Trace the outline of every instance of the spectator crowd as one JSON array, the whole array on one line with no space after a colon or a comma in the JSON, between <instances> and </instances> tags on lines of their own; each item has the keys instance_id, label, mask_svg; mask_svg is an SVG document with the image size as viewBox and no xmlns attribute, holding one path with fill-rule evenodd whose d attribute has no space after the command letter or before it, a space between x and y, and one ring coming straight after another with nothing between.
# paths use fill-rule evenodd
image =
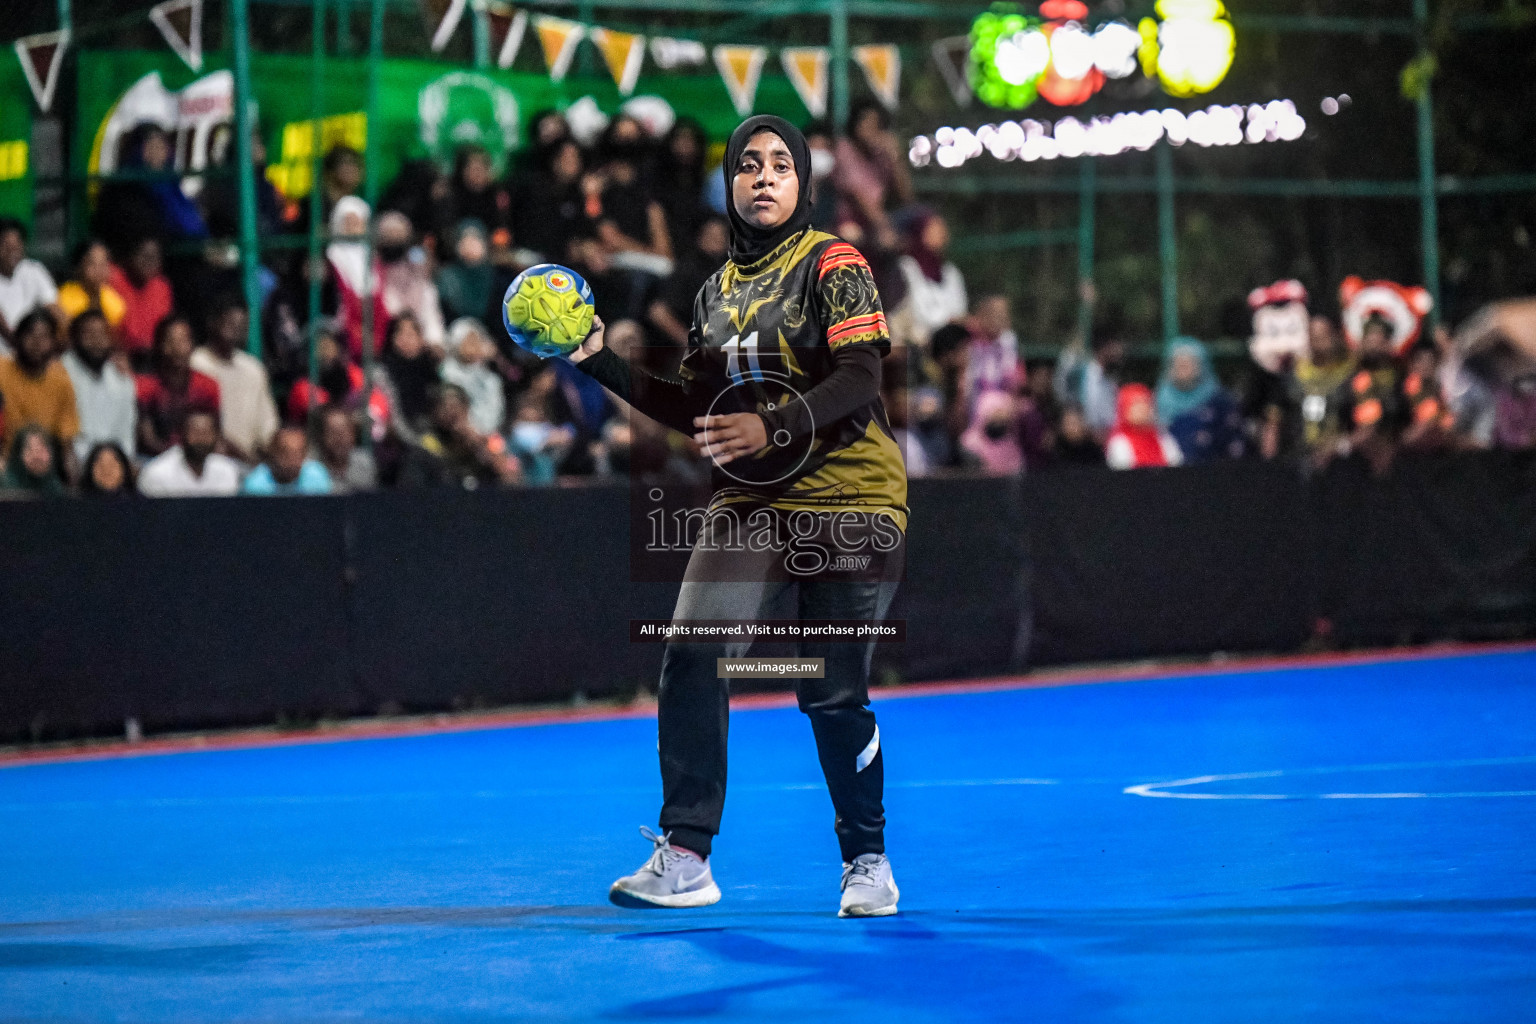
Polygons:
<instances>
[{"instance_id":1,"label":"spectator crowd","mask_svg":"<svg viewBox=\"0 0 1536 1024\"><path fill-rule=\"evenodd\" d=\"M158 126L142 125L120 141L119 166L133 173L104 183L96 198L91 237L79 246L63 284L28 255L24 225L0 218L0 444L7 495L118 495L334 494L383 487L538 485L624 473L700 475L693 443L637 416L563 360L540 361L512 345L501 328L500 299L513 276L537 262L565 262L590 281L612 348L657 370L673 369L686 346L695 293L727 257L726 196L703 129L684 117L657 137L639 120L619 114L594 138L578 139L559 112L535 117L525 155L502 173L481 147L462 147L450 172L427 160L407 161L374 210L360 196L364 156L342 145L326 154L317 198L288 204L258 172L260 235L305 237L317 209L325 241L315 262L300 247L269 246L261 266L261 309L249 309L227 239L237 222L237 196L218 177L190 190L172 166L173 143ZM864 251L886 307L895 349L886 364L885 401L913 477L958 470L1002 476L1082 464L1132 469L1245 458L1286 459L1313 471L1340 457L1361 457L1383 471L1398 451L1536 447L1536 385L1491 389L1458 364L1444 329L1400 356L1386 320L1367 322L1357 346L1345 346L1336 320L1313 317L1306 354L1223 383L1204 343L1183 337L1169 344L1152 387L1127 377L1128 338L1111 314L1049 362L1025 362L1006 297L971 294L947 253L950 230L940 215L915 203L904 154L880 106L857 106L844 136L810 125L816 223ZM247 353L254 318L262 358Z\"/></svg>"}]
</instances>

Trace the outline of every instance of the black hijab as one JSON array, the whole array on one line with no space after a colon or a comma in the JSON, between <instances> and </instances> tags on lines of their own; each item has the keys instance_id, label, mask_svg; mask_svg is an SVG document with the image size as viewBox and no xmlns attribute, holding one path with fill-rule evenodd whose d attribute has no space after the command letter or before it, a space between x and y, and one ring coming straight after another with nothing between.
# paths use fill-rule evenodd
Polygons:
<instances>
[{"instance_id":1,"label":"black hijab","mask_svg":"<svg viewBox=\"0 0 1536 1024\"><path fill-rule=\"evenodd\" d=\"M726 203L730 226L730 259L738 265L747 266L759 261L786 240L810 226L812 211L812 184L810 151L802 133L786 120L772 115L756 115L743 122L731 135L722 165L726 188ZM784 142L792 157L800 187L796 209L783 223L772 229L759 228L745 221L734 208L732 187L735 173L748 142L753 135L766 130L778 135Z\"/></svg>"}]
</instances>

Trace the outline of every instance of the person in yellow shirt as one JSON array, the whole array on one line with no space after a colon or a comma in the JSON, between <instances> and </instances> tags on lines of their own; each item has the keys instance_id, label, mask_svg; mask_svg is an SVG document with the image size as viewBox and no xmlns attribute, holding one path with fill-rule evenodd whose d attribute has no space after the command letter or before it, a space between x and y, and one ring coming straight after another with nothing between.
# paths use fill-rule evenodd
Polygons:
<instances>
[{"instance_id":1,"label":"person in yellow shirt","mask_svg":"<svg viewBox=\"0 0 1536 1024\"><path fill-rule=\"evenodd\" d=\"M15 357L0 357L0 400L3 404L4 435L0 450L9 451L12 440L26 426L36 426L46 432L65 453L67 461L72 461L71 445L80 428L74 389L68 374L56 356L56 344L53 317L47 310L35 310L20 321L14 333Z\"/></svg>"},{"instance_id":2,"label":"person in yellow shirt","mask_svg":"<svg viewBox=\"0 0 1536 1024\"><path fill-rule=\"evenodd\" d=\"M111 275L110 252L101 240L91 239L83 243L77 251L75 263L76 277L60 287L58 301L66 319L64 326L66 330L69 322L87 309L97 309L105 316L115 335L118 332L127 310L126 300L108 283Z\"/></svg>"}]
</instances>

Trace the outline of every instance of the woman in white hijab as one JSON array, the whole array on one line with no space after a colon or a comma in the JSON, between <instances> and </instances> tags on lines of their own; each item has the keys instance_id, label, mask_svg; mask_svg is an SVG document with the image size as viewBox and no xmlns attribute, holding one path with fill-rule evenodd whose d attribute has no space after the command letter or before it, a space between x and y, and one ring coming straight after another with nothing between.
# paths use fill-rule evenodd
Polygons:
<instances>
[{"instance_id":1,"label":"woman in white hijab","mask_svg":"<svg viewBox=\"0 0 1536 1024\"><path fill-rule=\"evenodd\" d=\"M446 382L459 385L470 398L469 421L477 433L486 436L501 433L505 410L504 381L490 364L496 350L484 325L474 318L462 317L453 322L448 330L447 357L440 366L440 377Z\"/></svg>"},{"instance_id":2,"label":"woman in white hijab","mask_svg":"<svg viewBox=\"0 0 1536 1024\"><path fill-rule=\"evenodd\" d=\"M365 201L354 196L346 196L338 200L332 212L329 225L331 240L325 251L331 278L336 290L336 316L342 321L348 349L353 361L361 361L363 354L363 313L365 292L373 304L373 325L375 338L382 337L390 321L385 301L381 264L371 254L365 238L372 210ZM379 354L375 343L372 354Z\"/></svg>"}]
</instances>

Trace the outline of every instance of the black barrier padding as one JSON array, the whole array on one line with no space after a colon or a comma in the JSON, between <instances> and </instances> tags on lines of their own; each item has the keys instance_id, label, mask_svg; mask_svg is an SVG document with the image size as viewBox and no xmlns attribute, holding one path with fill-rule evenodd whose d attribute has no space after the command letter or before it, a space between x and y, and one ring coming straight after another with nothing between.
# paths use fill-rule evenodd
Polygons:
<instances>
[{"instance_id":1,"label":"black barrier padding","mask_svg":"<svg viewBox=\"0 0 1536 1024\"><path fill-rule=\"evenodd\" d=\"M657 684L662 647L628 642L629 620L669 617L678 584L631 582L629 491L616 487L394 492L335 499L299 498L0 502L0 738L115 733L131 715L151 731L395 710L433 710L626 693ZM1253 463L1122 473L1091 469L1007 479L913 480L906 576L889 617L907 621L907 643L877 649L874 677L916 680L997 674L1036 664L1299 647L1316 619L1329 619L1342 646L1420 639L1528 636L1536 624L1536 457L1492 454L1452 459L1401 459L1384 480L1351 463L1305 483L1284 467Z\"/></svg>"},{"instance_id":2,"label":"black barrier padding","mask_svg":"<svg viewBox=\"0 0 1536 1024\"><path fill-rule=\"evenodd\" d=\"M352 498L355 578L352 604L360 685L373 706L420 710L564 699L577 692L598 696L631 691L636 680L628 660L628 492L620 487L563 488L379 493Z\"/></svg>"},{"instance_id":3,"label":"black barrier padding","mask_svg":"<svg viewBox=\"0 0 1536 1024\"><path fill-rule=\"evenodd\" d=\"M0 503L0 712L0 732L11 739L120 731L130 715L148 729L272 722L277 715L354 714L363 710L351 685L351 659L343 610L342 502L334 499L217 498L115 502L58 501Z\"/></svg>"},{"instance_id":4,"label":"black barrier padding","mask_svg":"<svg viewBox=\"0 0 1536 1024\"><path fill-rule=\"evenodd\" d=\"M899 587L888 618L907 621L906 642L899 648L882 648L875 653L873 676L878 683L885 669L906 680L927 680L995 674L1022 667L1022 651L1017 651L1021 621L1027 609L1017 481L991 478L914 479L909 484L906 580Z\"/></svg>"},{"instance_id":5,"label":"black barrier padding","mask_svg":"<svg viewBox=\"0 0 1536 1024\"><path fill-rule=\"evenodd\" d=\"M1312 484L1321 566L1319 604L1341 642L1358 645L1519 635L1536 620L1536 459L1527 454L1483 453L1472 455L1399 458L1388 475L1376 478L1363 463L1337 464Z\"/></svg>"},{"instance_id":6,"label":"black barrier padding","mask_svg":"<svg viewBox=\"0 0 1536 1024\"><path fill-rule=\"evenodd\" d=\"M1024 526L1032 562L1033 624L1032 663L1061 663L1239 650L1286 650L1298 646L1309 633L1308 610L1313 539L1306 530L1307 508L1301 483L1288 468L1262 463L1229 463L1179 469L1120 472L1094 468L1041 475L1024 481Z\"/></svg>"}]
</instances>

